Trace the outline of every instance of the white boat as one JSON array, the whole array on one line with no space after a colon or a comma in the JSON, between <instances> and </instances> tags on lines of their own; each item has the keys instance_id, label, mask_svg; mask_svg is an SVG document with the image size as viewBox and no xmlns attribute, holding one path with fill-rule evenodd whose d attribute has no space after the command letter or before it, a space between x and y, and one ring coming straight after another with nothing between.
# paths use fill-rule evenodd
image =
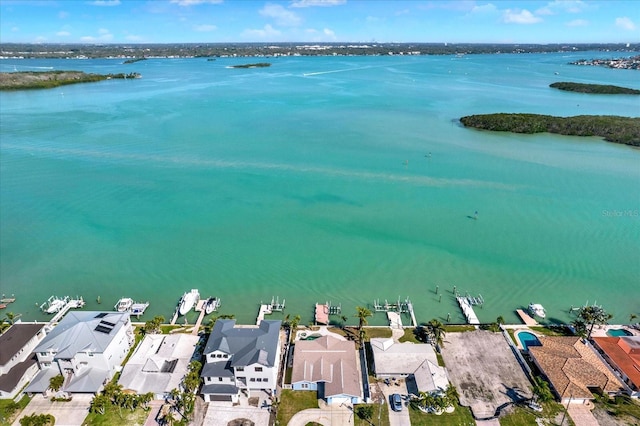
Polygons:
<instances>
[{"instance_id":1,"label":"white boat","mask_svg":"<svg viewBox=\"0 0 640 426\"><path fill-rule=\"evenodd\" d=\"M133 299L129 298L120 298L114 307L115 310L119 312L124 312L129 311L129 310L133 304Z\"/></svg>"},{"instance_id":2,"label":"white boat","mask_svg":"<svg viewBox=\"0 0 640 426\"><path fill-rule=\"evenodd\" d=\"M52 296L42 305L41 304L41 309L48 314L53 314L58 312L64 308L67 302L68 297L62 299Z\"/></svg>"},{"instance_id":3,"label":"white boat","mask_svg":"<svg viewBox=\"0 0 640 426\"><path fill-rule=\"evenodd\" d=\"M184 315L190 311L196 304L199 300L200 297L198 289L193 289L189 292L184 293L180 300L179 307L179 311L180 315Z\"/></svg>"},{"instance_id":4,"label":"white boat","mask_svg":"<svg viewBox=\"0 0 640 426\"><path fill-rule=\"evenodd\" d=\"M545 318L546 317L546 313L544 307L540 304L530 303L528 308L529 312L533 317L537 316L541 318Z\"/></svg>"},{"instance_id":5,"label":"white boat","mask_svg":"<svg viewBox=\"0 0 640 426\"><path fill-rule=\"evenodd\" d=\"M211 297L209 298L208 298L204 306L205 314L209 315L210 314L218 309L220 305L220 299L219 299L215 297Z\"/></svg>"},{"instance_id":6,"label":"white boat","mask_svg":"<svg viewBox=\"0 0 640 426\"><path fill-rule=\"evenodd\" d=\"M130 309L131 314L138 316L142 315L145 311L148 306L149 306L149 302L145 302L145 303L133 303Z\"/></svg>"}]
</instances>

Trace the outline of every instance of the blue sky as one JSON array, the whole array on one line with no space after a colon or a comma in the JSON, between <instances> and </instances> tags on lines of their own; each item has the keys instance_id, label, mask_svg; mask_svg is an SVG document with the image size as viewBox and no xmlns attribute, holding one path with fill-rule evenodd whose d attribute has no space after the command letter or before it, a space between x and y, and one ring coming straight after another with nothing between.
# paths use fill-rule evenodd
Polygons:
<instances>
[{"instance_id":1,"label":"blue sky","mask_svg":"<svg viewBox=\"0 0 640 426\"><path fill-rule=\"evenodd\" d=\"M0 42L69 43L163 43L188 42L201 43L232 42L394 42L557 43L606 43L610 42L635 43L640 42L640 0L608 0L592 1L570 0L538 1L510 0L464 0L456 1L434 0L291 0L285 1L217 0L0 0Z\"/></svg>"}]
</instances>

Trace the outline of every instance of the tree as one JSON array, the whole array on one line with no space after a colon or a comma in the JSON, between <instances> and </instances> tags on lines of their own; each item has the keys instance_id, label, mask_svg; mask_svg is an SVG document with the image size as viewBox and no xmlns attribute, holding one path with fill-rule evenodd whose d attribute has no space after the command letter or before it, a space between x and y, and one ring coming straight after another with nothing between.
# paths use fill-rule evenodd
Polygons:
<instances>
[{"instance_id":1,"label":"tree","mask_svg":"<svg viewBox=\"0 0 640 426\"><path fill-rule=\"evenodd\" d=\"M504 320L503 316L498 316L496 320L497 323L501 325L505 324L505 320Z\"/></svg>"},{"instance_id":2,"label":"tree","mask_svg":"<svg viewBox=\"0 0 640 426\"><path fill-rule=\"evenodd\" d=\"M56 392L61 389L64 383L64 377L60 374L50 378L49 383L49 388Z\"/></svg>"},{"instance_id":3,"label":"tree","mask_svg":"<svg viewBox=\"0 0 640 426\"><path fill-rule=\"evenodd\" d=\"M0 334L1 334L9 328L11 327L11 325L5 318L1 318L3 319L0 319Z\"/></svg>"},{"instance_id":4,"label":"tree","mask_svg":"<svg viewBox=\"0 0 640 426\"><path fill-rule=\"evenodd\" d=\"M595 305L581 307L578 311L578 318L582 319L588 328L587 338L590 339L592 334L593 329L596 324L601 325L607 323L613 316L605 311L602 307Z\"/></svg>"},{"instance_id":5,"label":"tree","mask_svg":"<svg viewBox=\"0 0 640 426\"><path fill-rule=\"evenodd\" d=\"M372 312L368 308L357 306L356 309L356 313L355 317L357 317L359 322L358 326L358 330L360 346L362 346L366 337L366 331L362 328L368 324L367 318L372 316Z\"/></svg>"},{"instance_id":6,"label":"tree","mask_svg":"<svg viewBox=\"0 0 640 426\"><path fill-rule=\"evenodd\" d=\"M632 321L637 318L637 315L633 313L629 315L629 322L630 324L634 322Z\"/></svg>"},{"instance_id":7,"label":"tree","mask_svg":"<svg viewBox=\"0 0 640 426\"><path fill-rule=\"evenodd\" d=\"M103 390L103 394L114 404L116 400L116 396L121 393L122 393L122 385L119 384L115 382L109 382L104 386Z\"/></svg>"},{"instance_id":8,"label":"tree","mask_svg":"<svg viewBox=\"0 0 640 426\"><path fill-rule=\"evenodd\" d=\"M150 408L148 404L154 399L154 393L152 392L148 392L139 396L139 400L140 404L142 404L144 410L146 411Z\"/></svg>"},{"instance_id":9,"label":"tree","mask_svg":"<svg viewBox=\"0 0 640 426\"><path fill-rule=\"evenodd\" d=\"M6 314L6 318L8 322L12 325L14 324L16 318L16 314L15 314L12 312L7 312Z\"/></svg>"},{"instance_id":10,"label":"tree","mask_svg":"<svg viewBox=\"0 0 640 426\"><path fill-rule=\"evenodd\" d=\"M355 411L359 418L360 418L368 422L369 422L373 415L374 407L371 405L358 405Z\"/></svg>"},{"instance_id":11,"label":"tree","mask_svg":"<svg viewBox=\"0 0 640 426\"><path fill-rule=\"evenodd\" d=\"M51 426L55 424L55 417L50 414L43 414L37 415L34 413L30 415L22 417L19 421L21 426Z\"/></svg>"},{"instance_id":12,"label":"tree","mask_svg":"<svg viewBox=\"0 0 640 426\"><path fill-rule=\"evenodd\" d=\"M443 346L443 342L445 335L445 330L444 326L438 319L433 319L428 322L426 327L427 331L433 342L438 346Z\"/></svg>"},{"instance_id":13,"label":"tree","mask_svg":"<svg viewBox=\"0 0 640 426\"><path fill-rule=\"evenodd\" d=\"M147 321L144 326L143 330L145 334L154 334L158 332L160 328L161 324L163 324L165 320L164 316L158 315L160 316L156 316L151 320Z\"/></svg>"},{"instance_id":14,"label":"tree","mask_svg":"<svg viewBox=\"0 0 640 426\"><path fill-rule=\"evenodd\" d=\"M175 416L171 410L170 409L164 417L163 416L163 421L170 426L174 424L177 420Z\"/></svg>"},{"instance_id":15,"label":"tree","mask_svg":"<svg viewBox=\"0 0 640 426\"><path fill-rule=\"evenodd\" d=\"M535 377L534 380L533 392L541 402L548 402L553 400L554 398L553 394L550 389L549 385L546 381L539 377Z\"/></svg>"},{"instance_id":16,"label":"tree","mask_svg":"<svg viewBox=\"0 0 640 426\"><path fill-rule=\"evenodd\" d=\"M587 326L582 318L577 318L571 322L576 334L581 337L586 337L587 333Z\"/></svg>"},{"instance_id":17,"label":"tree","mask_svg":"<svg viewBox=\"0 0 640 426\"><path fill-rule=\"evenodd\" d=\"M94 413L98 413L104 416L106 408L110 403L109 399L106 395L102 394L98 394L93 397L90 407L90 412Z\"/></svg>"},{"instance_id":18,"label":"tree","mask_svg":"<svg viewBox=\"0 0 640 426\"><path fill-rule=\"evenodd\" d=\"M450 399L451 403L460 401L459 400L459 394L456 388L453 384L450 383L447 388L445 392L445 395Z\"/></svg>"}]
</instances>

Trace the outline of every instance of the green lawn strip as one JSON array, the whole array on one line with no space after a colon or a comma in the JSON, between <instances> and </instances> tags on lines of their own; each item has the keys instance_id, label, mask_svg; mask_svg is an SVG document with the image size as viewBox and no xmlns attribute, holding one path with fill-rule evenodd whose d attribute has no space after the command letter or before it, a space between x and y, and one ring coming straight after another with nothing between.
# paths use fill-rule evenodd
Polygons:
<instances>
[{"instance_id":1,"label":"green lawn strip","mask_svg":"<svg viewBox=\"0 0 640 426\"><path fill-rule=\"evenodd\" d=\"M143 425L150 412L146 411L141 408L131 411L130 409L120 408L114 405L108 405L104 415L97 413L89 413L82 425L93 426L132 425Z\"/></svg>"},{"instance_id":2,"label":"green lawn strip","mask_svg":"<svg viewBox=\"0 0 640 426\"><path fill-rule=\"evenodd\" d=\"M8 412L8 407L13 406L13 399L0 399L0 426L8 426L12 424L12 423L27 405L31 401L31 397L25 394L17 404L15 411L10 416Z\"/></svg>"},{"instance_id":3,"label":"green lawn strip","mask_svg":"<svg viewBox=\"0 0 640 426\"><path fill-rule=\"evenodd\" d=\"M600 397L595 400L596 406L600 406L604 409L611 415L620 418L626 416L633 418L633 424L640 424L640 402L635 401L627 396L618 396L614 398Z\"/></svg>"},{"instance_id":4,"label":"green lawn strip","mask_svg":"<svg viewBox=\"0 0 640 426\"><path fill-rule=\"evenodd\" d=\"M552 328L541 326L531 326L530 329L536 333L547 336L562 336L571 335L569 329L557 328Z\"/></svg>"},{"instance_id":5,"label":"green lawn strip","mask_svg":"<svg viewBox=\"0 0 640 426\"><path fill-rule=\"evenodd\" d=\"M411 406L408 407L409 411L411 426L418 426L426 425L445 426L475 425L476 424L469 408L456 405L454 413L444 413L440 415L423 413L423 412Z\"/></svg>"},{"instance_id":6,"label":"green lawn strip","mask_svg":"<svg viewBox=\"0 0 640 426\"><path fill-rule=\"evenodd\" d=\"M543 412L535 412L528 408L521 406L512 406L509 413L502 416L499 419L501 426L527 426L536 424L536 419L543 419L545 424L554 424L556 417L563 414L564 408L562 405L556 402L542 403ZM567 414L564 424L573 425L572 421Z\"/></svg>"},{"instance_id":7,"label":"green lawn strip","mask_svg":"<svg viewBox=\"0 0 640 426\"><path fill-rule=\"evenodd\" d=\"M278 425L286 426L290 420L297 412L311 408L318 408L317 392L313 391L295 391L287 389L283 389L281 393L277 412L276 421Z\"/></svg>"},{"instance_id":8,"label":"green lawn strip","mask_svg":"<svg viewBox=\"0 0 640 426\"><path fill-rule=\"evenodd\" d=\"M373 406L373 415L370 422L377 426L390 426L389 417L388 404L358 404L354 406L354 413L357 411L357 407L364 406L368 405ZM357 414L354 414L354 424L356 426L370 426L370 423L363 419L359 418Z\"/></svg>"},{"instance_id":9,"label":"green lawn strip","mask_svg":"<svg viewBox=\"0 0 640 426\"><path fill-rule=\"evenodd\" d=\"M408 342L417 343L422 343L417 339L416 334L416 329L404 329L404 334L399 340L400 343Z\"/></svg>"},{"instance_id":10,"label":"green lawn strip","mask_svg":"<svg viewBox=\"0 0 640 426\"><path fill-rule=\"evenodd\" d=\"M392 332L390 328L386 327L363 327L366 331L367 335L367 339L376 338L388 338L392 337Z\"/></svg>"},{"instance_id":11,"label":"green lawn strip","mask_svg":"<svg viewBox=\"0 0 640 426\"><path fill-rule=\"evenodd\" d=\"M444 325L444 327L445 333L454 332L460 332L473 331L476 329L475 326L471 325ZM446 337L445 335L445 339L446 341Z\"/></svg>"}]
</instances>

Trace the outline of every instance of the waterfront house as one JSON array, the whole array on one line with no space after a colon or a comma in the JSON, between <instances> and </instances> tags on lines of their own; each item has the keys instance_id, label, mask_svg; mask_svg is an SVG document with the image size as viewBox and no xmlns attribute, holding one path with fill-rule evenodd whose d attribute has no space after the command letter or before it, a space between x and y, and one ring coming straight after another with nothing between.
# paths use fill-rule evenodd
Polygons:
<instances>
[{"instance_id":1,"label":"waterfront house","mask_svg":"<svg viewBox=\"0 0 640 426\"><path fill-rule=\"evenodd\" d=\"M18 393L34 376L38 371L37 362L33 350L36 346L45 336L44 324L28 323L19 323L13 325L2 334L0 336L0 399L14 398Z\"/></svg>"},{"instance_id":2,"label":"waterfront house","mask_svg":"<svg viewBox=\"0 0 640 426\"><path fill-rule=\"evenodd\" d=\"M134 341L134 331L128 313L85 311L71 311L65 316L34 349L40 370L24 392L33 393L45 392L49 386L49 379L60 374L65 378L61 390L70 393L98 393L119 369Z\"/></svg>"},{"instance_id":3,"label":"waterfront house","mask_svg":"<svg viewBox=\"0 0 640 426\"><path fill-rule=\"evenodd\" d=\"M553 390L562 403L584 403L594 398L593 393L615 394L623 390L623 385L599 357L589 343L576 336L540 336L539 340L542 345L528 347L530 355L538 368L547 378Z\"/></svg>"},{"instance_id":4,"label":"waterfront house","mask_svg":"<svg viewBox=\"0 0 640 426\"><path fill-rule=\"evenodd\" d=\"M172 335L158 334L147 335L136 349L125 365L118 381L125 391L129 390L140 394L153 393L155 399L165 399L173 389L178 388L188 370L189 363L192 359L199 337L189 334L177 333Z\"/></svg>"},{"instance_id":5,"label":"waterfront house","mask_svg":"<svg viewBox=\"0 0 640 426\"><path fill-rule=\"evenodd\" d=\"M274 394L276 387L281 355L280 340L280 330L281 320L262 320L258 326L235 326L235 320L217 320L204 349L204 364L201 375L204 381L201 393L206 402L217 401L225 401L238 402L241 391L248 395L251 390L264 390Z\"/></svg>"},{"instance_id":6,"label":"waterfront house","mask_svg":"<svg viewBox=\"0 0 640 426\"><path fill-rule=\"evenodd\" d=\"M361 377L361 369L354 342L343 340L328 335L312 340L301 340L295 343L291 382L293 390L310 390L317 391L318 397L324 399L330 404L337 404L348 403L355 404L363 402L363 395Z\"/></svg>"},{"instance_id":7,"label":"waterfront house","mask_svg":"<svg viewBox=\"0 0 640 426\"><path fill-rule=\"evenodd\" d=\"M373 367L377 378L406 378L408 392L416 395L420 392L433 392L447 389L449 382L446 369L438 365L436 353L430 344L418 344L409 342L401 343L394 342L392 338L372 338L370 341L373 354Z\"/></svg>"},{"instance_id":8,"label":"waterfront house","mask_svg":"<svg viewBox=\"0 0 640 426\"><path fill-rule=\"evenodd\" d=\"M640 336L634 336L632 337L594 337L593 340L596 348L611 367L619 373L623 381L630 388L626 391L633 397L640 398Z\"/></svg>"}]
</instances>

